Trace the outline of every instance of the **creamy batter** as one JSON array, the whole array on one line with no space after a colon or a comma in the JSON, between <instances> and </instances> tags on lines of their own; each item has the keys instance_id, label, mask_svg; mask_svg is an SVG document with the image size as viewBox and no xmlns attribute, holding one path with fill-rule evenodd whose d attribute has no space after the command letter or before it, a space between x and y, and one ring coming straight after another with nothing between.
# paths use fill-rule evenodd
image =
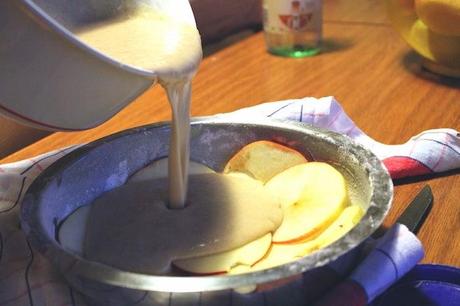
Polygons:
<instances>
[{"instance_id":1,"label":"creamy batter","mask_svg":"<svg viewBox=\"0 0 460 306\"><path fill-rule=\"evenodd\" d=\"M213 254L234 249L255 240L276 229L281 224L283 213L275 196L271 194L258 182L250 178L236 177L215 173L190 175L188 196L185 209L167 209L167 180L163 178L126 184L105 194L93 203L87 220L86 235L83 246L83 254L85 258L114 266L125 270L142 273L161 274L169 273L172 260Z\"/></svg>"},{"instance_id":2,"label":"creamy batter","mask_svg":"<svg viewBox=\"0 0 460 306\"><path fill-rule=\"evenodd\" d=\"M138 68L154 72L160 80L175 81L193 76L197 69L202 57L202 52L200 36L195 26L187 23L183 23L150 9L142 9L122 18L112 18L106 21L96 23L89 27L79 29L77 35L82 41L120 63L138 67Z\"/></svg>"},{"instance_id":3,"label":"creamy batter","mask_svg":"<svg viewBox=\"0 0 460 306\"><path fill-rule=\"evenodd\" d=\"M237 248L276 230L282 222L283 214L278 199L259 182L245 175L227 175L215 173L206 166L192 162L189 189L185 209L167 209L168 193L168 182L165 173L165 159L161 159L142 169L131 177L126 184L105 193L90 205L79 208L65 220L59 230L59 241L66 248L88 259L101 262L129 271L156 274L167 274L171 272L171 264L174 260L212 254Z\"/></svg>"},{"instance_id":4,"label":"creamy batter","mask_svg":"<svg viewBox=\"0 0 460 306\"><path fill-rule=\"evenodd\" d=\"M142 9L123 19L116 19L98 23L88 28L80 30L77 34L80 39L92 47L119 62L154 72L157 76L159 82L166 90L172 111L172 127L170 147L169 179L170 191L168 204L169 208L182 208L185 202L187 187L187 174L189 155L190 113L191 80L197 69L202 57L201 43L199 33L195 26L181 22L148 9Z\"/></svg>"}]
</instances>

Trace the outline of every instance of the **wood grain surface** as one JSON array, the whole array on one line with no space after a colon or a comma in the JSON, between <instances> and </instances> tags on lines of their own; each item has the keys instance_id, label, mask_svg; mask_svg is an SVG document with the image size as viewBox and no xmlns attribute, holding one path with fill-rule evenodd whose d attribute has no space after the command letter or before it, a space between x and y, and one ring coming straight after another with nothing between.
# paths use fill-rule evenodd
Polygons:
<instances>
[{"instance_id":1,"label":"wood grain surface","mask_svg":"<svg viewBox=\"0 0 460 306\"><path fill-rule=\"evenodd\" d=\"M323 18L324 22L351 23L361 23L384 24L388 24L389 22L387 17L385 14L385 0L323 0Z\"/></svg>"},{"instance_id":2,"label":"wood grain surface","mask_svg":"<svg viewBox=\"0 0 460 306\"><path fill-rule=\"evenodd\" d=\"M0 158L4 157L50 134L50 132L37 129L23 125L14 121L9 118L0 115Z\"/></svg>"},{"instance_id":3,"label":"wood grain surface","mask_svg":"<svg viewBox=\"0 0 460 306\"><path fill-rule=\"evenodd\" d=\"M414 54L387 22L382 1L372 0L325 0L324 51L320 55L303 59L292 59L273 56L266 52L262 33L258 33L205 58L193 83L193 97L192 112L194 116L215 114L270 101L311 96L335 96L358 126L370 136L379 141L390 144L403 143L412 136L426 129L448 127L460 130L460 80L439 77L420 68L420 58ZM453 171L446 174L396 182L393 206L385 222L385 226L391 225L422 186L428 183L432 188L435 200L434 207L418 235L426 249L425 263L437 263L460 266L460 171ZM56 133L0 161L4 163L26 158L71 144L84 143L127 128L170 119L170 112L163 89L157 86L148 91L109 121L94 129L75 133Z\"/></svg>"}]
</instances>

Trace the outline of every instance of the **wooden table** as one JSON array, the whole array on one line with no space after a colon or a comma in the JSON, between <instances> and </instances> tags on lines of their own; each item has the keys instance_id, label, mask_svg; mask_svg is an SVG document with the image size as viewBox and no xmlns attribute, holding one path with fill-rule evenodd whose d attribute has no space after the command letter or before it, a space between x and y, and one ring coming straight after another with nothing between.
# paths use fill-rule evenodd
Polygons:
<instances>
[{"instance_id":1,"label":"wooden table","mask_svg":"<svg viewBox=\"0 0 460 306\"><path fill-rule=\"evenodd\" d=\"M272 56L266 52L262 33L256 34L205 58L193 83L192 115L207 115L231 111L263 102L310 96L318 97L333 95L340 101L345 110L363 131L378 141L390 144L403 143L412 136L426 129L449 127L460 130L460 81L438 77L420 69L420 60L389 25L382 2L375 0L325 0L324 17L324 52L318 56L302 59L291 59ZM425 263L437 263L460 266L460 171L453 171L444 175L431 176L422 180L404 180L396 183L393 207L385 222L386 227L391 225L424 184L430 183L436 200L432 211L418 235L426 249ZM4 163L27 158L67 145L87 142L118 131L137 126L169 119L170 112L163 89L157 86L144 94L112 119L97 128L83 132L67 133L56 133L0 161Z\"/></svg>"}]
</instances>

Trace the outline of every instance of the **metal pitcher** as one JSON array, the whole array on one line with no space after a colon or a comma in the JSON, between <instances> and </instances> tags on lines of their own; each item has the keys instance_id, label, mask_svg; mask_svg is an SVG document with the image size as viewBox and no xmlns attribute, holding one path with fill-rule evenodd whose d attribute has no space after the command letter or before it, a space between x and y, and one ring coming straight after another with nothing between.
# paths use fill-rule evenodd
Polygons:
<instances>
[{"instance_id":1,"label":"metal pitcher","mask_svg":"<svg viewBox=\"0 0 460 306\"><path fill-rule=\"evenodd\" d=\"M94 127L109 119L157 81L157 73L124 64L108 57L80 41L75 33L78 29L98 21L127 15L138 6L149 6L157 11L195 25L193 13L187 0L0 0L0 113L8 116L28 125L50 130L80 130Z\"/></svg>"}]
</instances>

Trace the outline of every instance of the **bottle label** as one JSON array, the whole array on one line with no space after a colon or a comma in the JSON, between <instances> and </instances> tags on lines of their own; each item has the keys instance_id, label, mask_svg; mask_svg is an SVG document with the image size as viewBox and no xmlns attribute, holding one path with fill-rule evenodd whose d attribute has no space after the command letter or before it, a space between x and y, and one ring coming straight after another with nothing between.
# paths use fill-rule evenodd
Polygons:
<instances>
[{"instance_id":1,"label":"bottle label","mask_svg":"<svg viewBox=\"0 0 460 306\"><path fill-rule=\"evenodd\" d=\"M282 33L295 31L296 32L316 31L321 30L322 15L321 17L321 0L283 0L264 0L264 11L263 9L264 17L264 30L268 32L277 33Z\"/></svg>"}]
</instances>

